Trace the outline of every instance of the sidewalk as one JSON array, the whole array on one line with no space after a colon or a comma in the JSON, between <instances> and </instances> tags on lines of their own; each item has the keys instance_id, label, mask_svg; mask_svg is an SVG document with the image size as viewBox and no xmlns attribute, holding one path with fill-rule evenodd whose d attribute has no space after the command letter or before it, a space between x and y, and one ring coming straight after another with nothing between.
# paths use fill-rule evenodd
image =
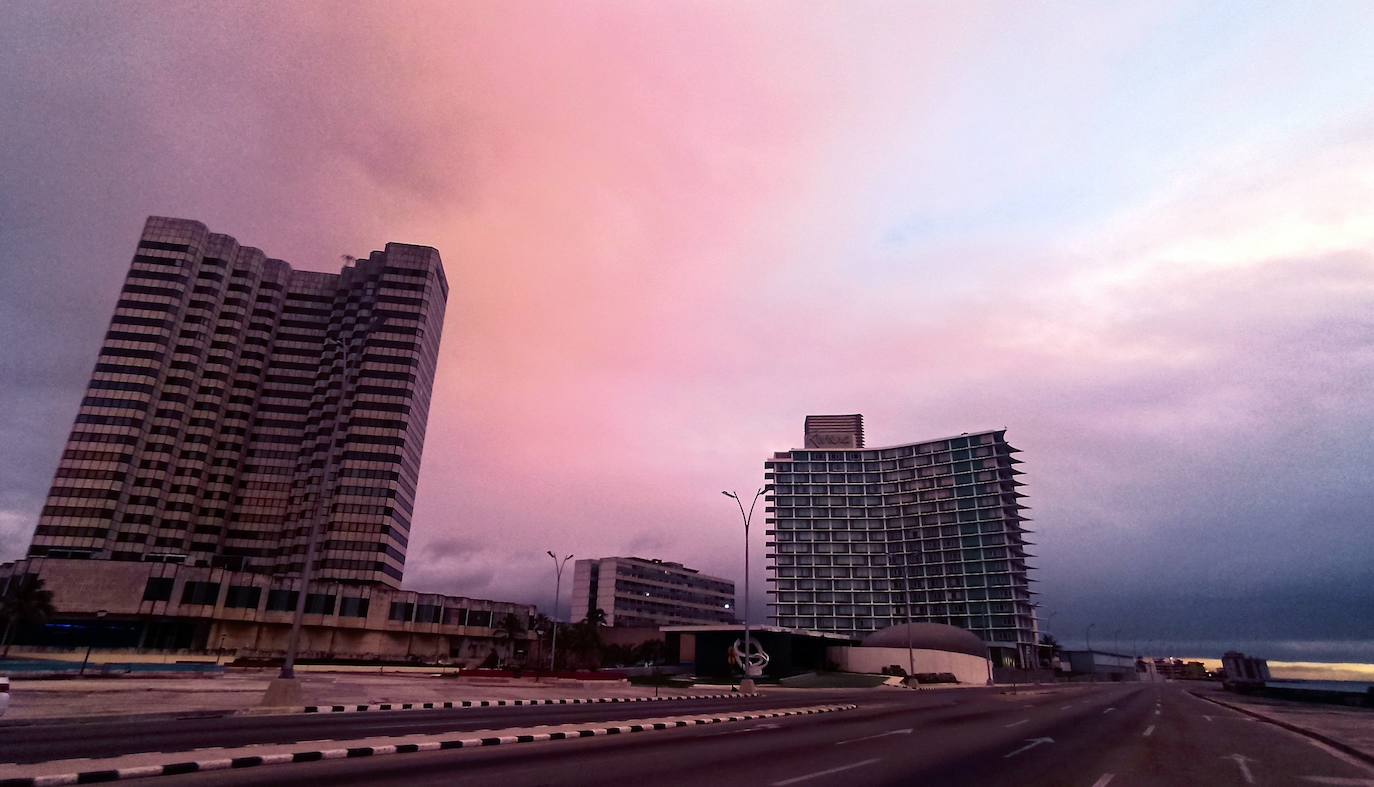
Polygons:
<instances>
[{"instance_id":1,"label":"sidewalk","mask_svg":"<svg viewBox=\"0 0 1374 787\"><path fill-rule=\"evenodd\" d=\"M155 714L172 715L259 712L259 704L275 672L268 670L250 673L231 673L219 677L82 679L78 680L11 680L11 704L0 725L15 722ZM299 672L305 705L356 705L525 699L675 696L709 695L730 692L729 687L711 686L682 689L633 686L621 681L590 682L519 679L474 682L425 674L369 674L353 672L333 673Z\"/></svg>"},{"instance_id":2,"label":"sidewalk","mask_svg":"<svg viewBox=\"0 0 1374 787\"><path fill-rule=\"evenodd\" d=\"M1200 697L1316 739L1367 762L1374 763L1374 710L1306 703L1226 692L1218 687L1199 687L1188 691Z\"/></svg>"}]
</instances>

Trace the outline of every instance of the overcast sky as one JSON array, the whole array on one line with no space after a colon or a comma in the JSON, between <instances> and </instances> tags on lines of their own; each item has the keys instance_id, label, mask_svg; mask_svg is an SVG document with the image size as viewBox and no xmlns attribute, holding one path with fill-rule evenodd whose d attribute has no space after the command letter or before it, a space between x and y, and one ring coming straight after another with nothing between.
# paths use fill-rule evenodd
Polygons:
<instances>
[{"instance_id":1,"label":"overcast sky","mask_svg":"<svg viewBox=\"0 0 1374 787\"><path fill-rule=\"evenodd\" d=\"M769 453L799 446L805 414L864 412L870 446L1003 426L1024 454L1043 614L1060 640L1133 643L1206 657L1236 645L1275 658L1374 662L1374 56L1374 5L1367 3L1003 3L225 3L7 3L0 31L0 475L0 560L23 555L146 215L191 217L301 268L328 271L391 240L437 246L452 286L406 575L407 587L549 605L554 577L545 551L659 557L742 580L742 525L721 489L753 490ZM762 524L754 532L754 610L761 613L764 573Z\"/></svg>"}]
</instances>

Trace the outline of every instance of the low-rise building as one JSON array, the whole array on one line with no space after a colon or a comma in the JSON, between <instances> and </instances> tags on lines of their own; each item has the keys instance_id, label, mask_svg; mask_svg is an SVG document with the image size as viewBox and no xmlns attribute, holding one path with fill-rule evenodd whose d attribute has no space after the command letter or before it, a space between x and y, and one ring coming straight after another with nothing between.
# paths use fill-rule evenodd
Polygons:
<instances>
[{"instance_id":1,"label":"low-rise building","mask_svg":"<svg viewBox=\"0 0 1374 787\"><path fill-rule=\"evenodd\" d=\"M1140 679L1136 658L1128 655L1092 650L1065 650L1062 655L1070 664L1070 679L1100 681L1135 681Z\"/></svg>"},{"instance_id":2,"label":"low-rise building","mask_svg":"<svg viewBox=\"0 0 1374 787\"><path fill-rule=\"evenodd\" d=\"M110 649L217 651L252 657L275 657L284 654L301 587L299 578L168 563L32 558L0 565L0 587L24 575L37 575L52 592L58 615L43 626L20 629L14 641L19 646L60 647L82 647L92 643ZM475 667L494 650L502 657L517 655L531 634L517 635L513 641L498 629L506 616L514 614L527 632L535 608L527 605L396 589L378 584L353 585L322 581L310 583L300 641L300 658L439 661Z\"/></svg>"},{"instance_id":3,"label":"low-rise building","mask_svg":"<svg viewBox=\"0 0 1374 787\"><path fill-rule=\"evenodd\" d=\"M1207 680L1208 676L1205 665L1199 661L1186 661L1175 658L1157 658L1153 660L1154 671L1162 677L1171 680Z\"/></svg>"},{"instance_id":4,"label":"low-rise building","mask_svg":"<svg viewBox=\"0 0 1374 787\"><path fill-rule=\"evenodd\" d=\"M572 621L584 620L592 610L600 609L605 613L607 625L621 627L727 624L736 622L734 581L706 575L679 563L635 557L608 557L576 561L574 572L571 611Z\"/></svg>"},{"instance_id":5,"label":"low-rise building","mask_svg":"<svg viewBox=\"0 0 1374 787\"><path fill-rule=\"evenodd\" d=\"M1227 685L1253 686L1260 685L1272 679L1266 659L1246 656L1243 652L1229 651L1222 656L1222 662L1225 673L1225 681Z\"/></svg>"}]
</instances>

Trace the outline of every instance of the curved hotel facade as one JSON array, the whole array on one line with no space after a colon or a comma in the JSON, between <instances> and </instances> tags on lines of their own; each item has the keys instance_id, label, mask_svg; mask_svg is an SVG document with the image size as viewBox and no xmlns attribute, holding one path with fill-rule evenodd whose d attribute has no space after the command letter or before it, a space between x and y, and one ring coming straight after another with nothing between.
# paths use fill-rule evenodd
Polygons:
<instances>
[{"instance_id":1,"label":"curved hotel facade","mask_svg":"<svg viewBox=\"0 0 1374 787\"><path fill-rule=\"evenodd\" d=\"M1015 448L1006 442L1004 429L875 448L864 447L862 415L807 417L805 448L776 453L765 465L771 607L777 625L858 636L910 620L954 625L979 635L1002 665L1033 666L1036 631L1028 574L1026 536Z\"/></svg>"}]
</instances>

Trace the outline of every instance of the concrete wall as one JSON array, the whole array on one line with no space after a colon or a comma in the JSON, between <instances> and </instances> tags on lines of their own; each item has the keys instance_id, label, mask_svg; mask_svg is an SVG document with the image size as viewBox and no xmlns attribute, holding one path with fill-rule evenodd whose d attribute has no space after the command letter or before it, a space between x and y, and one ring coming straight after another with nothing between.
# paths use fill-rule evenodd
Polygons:
<instances>
[{"instance_id":1,"label":"concrete wall","mask_svg":"<svg viewBox=\"0 0 1374 787\"><path fill-rule=\"evenodd\" d=\"M915 673L953 673L960 683L982 685L987 683L989 675L989 663L987 659L965 654L923 649L914 649ZM839 646L827 648L827 657L837 664L842 671L860 673L879 673L885 667L896 665L907 671L909 662L907 649L903 648Z\"/></svg>"},{"instance_id":2,"label":"concrete wall","mask_svg":"<svg viewBox=\"0 0 1374 787\"><path fill-rule=\"evenodd\" d=\"M300 590L299 578L281 578L202 567L147 562L35 558L0 565L0 586L11 575L36 574L44 580L58 614L53 623L71 624L86 628L78 643L95 642L97 647L173 648L218 651L239 655L272 656L284 654L294 611L265 609L270 590ZM404 659L411 657L476 665L493 650L508 658L514 650L528 650L529 642L511 643L497 636L494 625L505 614L515 614L526 623L535 611L529 605L394 589L380 586L351 586L330 582L311 583L311 593L335 597L333 613L304 615L299 654L304 658L319 657ZM392 602L457 609L489 616L490 626L391 619ZM189 603L182 596L188 582L211 582L220 586L213 603ZM257 587L260 592L256 608L227 607L229 587ZM103 643L95 631L120 626L140 633L122 646ZM167 600L149 601L144 594L150 578L164 578L172 582ZM342 598L367 598L366 616L342 615ZM169 625L185 631L182 644L172 644L148 632ZM60 644L34 639L22 630L16 638L17 644L43 645Z\"/></svg>"}]
</instances>

